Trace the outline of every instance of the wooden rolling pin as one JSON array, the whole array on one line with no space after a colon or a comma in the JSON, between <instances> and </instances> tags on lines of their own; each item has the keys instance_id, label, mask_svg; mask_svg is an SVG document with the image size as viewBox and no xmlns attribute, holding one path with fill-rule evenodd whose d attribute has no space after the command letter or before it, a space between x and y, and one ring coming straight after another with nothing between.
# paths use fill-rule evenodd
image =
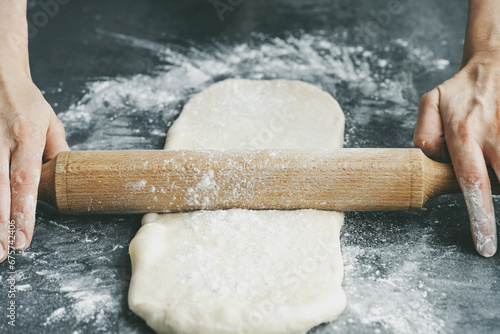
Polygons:
<instances>
[{"instance_id":1,"label":"wooden rolling pin","mask_svg":"<svg viewBox=\"0 0 500 334\"><path fill-rule=\"evenodd\" d=\"M431 161L418 149L326 149L320 150L189 150L123 151L84 151L62 152L53 160L43 166L41 182L39 189L39 199L53 205L62 213L121 213L172 212L208 209L246 208L251 209L312 209L346 211L361 210L401 210L421 208L429 198L443 194L460 192L452 166ZM492 176L494 193L499 193L500 185Z\"/></svg>"}]
</instances>

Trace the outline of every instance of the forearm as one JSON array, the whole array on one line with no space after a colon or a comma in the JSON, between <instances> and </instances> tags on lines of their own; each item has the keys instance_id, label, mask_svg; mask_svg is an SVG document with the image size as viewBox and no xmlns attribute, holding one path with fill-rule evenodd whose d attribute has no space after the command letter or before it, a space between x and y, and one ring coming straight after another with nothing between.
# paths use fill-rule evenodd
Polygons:
<instances>
[{"instance_id":1,"label":"forearm","mask_svg":"<svg viewBox=\"0 0 500 334\"><path fill-rule=\"evenodd\" d=\"M496 0L469 0L469 10L467 26L465 38L464 51L462 65L465 65L470 58L475 54L479 52L500 52L500 21L498 18L500 14L500 1Z\"/></svg>"},{"instance_id":2,"label":"forearm","mask_svg":"<svg viewBox=\"0 0 500 334\"><path fill-rule=\"evenodd\" d=\"M28 31L26 15L27 0L2 0L0 8L0 77L4 78L25 75L29 75Z\"/></svg>"}]
</instances>

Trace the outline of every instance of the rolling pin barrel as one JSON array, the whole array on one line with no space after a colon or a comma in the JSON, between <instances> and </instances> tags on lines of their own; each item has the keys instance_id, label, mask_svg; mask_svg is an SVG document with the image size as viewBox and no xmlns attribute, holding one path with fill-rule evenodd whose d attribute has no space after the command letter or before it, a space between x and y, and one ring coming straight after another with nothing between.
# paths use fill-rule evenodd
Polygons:
<instances>
[{"instance_id":1,"label":"rolling pin barrel","mask_svg":"<svg viewBox=\"0 0 500 334\"><path fill-rule=\"evenodd\" d=\"M400 210L421 208L431 196L460 191L451 166L431 161L418 149L346 149L320 150L193 150L131 151L85 151L61 152L54 160L43 166L38 198L53 205L62 213L122 213L167 212L236 208L257 209L313 209L342 211L365 210Z\"/></svg>"}]
</instances>

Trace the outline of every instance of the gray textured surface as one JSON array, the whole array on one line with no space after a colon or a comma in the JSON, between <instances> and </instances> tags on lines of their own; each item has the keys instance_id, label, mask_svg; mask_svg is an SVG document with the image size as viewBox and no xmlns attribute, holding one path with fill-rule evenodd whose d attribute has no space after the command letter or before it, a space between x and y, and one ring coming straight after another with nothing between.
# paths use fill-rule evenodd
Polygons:
<instances>
[{"instance_id":1,"label":"gray textured surface","mask_svg":"<svg viewBox=\"0 0 500 334\"><path fill-rule=\"evenodd\" d=\"M401 12L387 16L376 15L398 1L363 0L353 1L284 1L244 0L221 22L209 1L105 1L70 1L31 39L31 60L34 79L66 125L69 143L73 149L149 149L162 147L166 130L189 97L214 82L230 77L299 79L317 85L337 98L346 113L346 147L411 147L418 97L455 72L459 67L467 9L465 1L401 1ZM420 212L347 213L342 235L342 243L346 269L344 286L348 296L348 307L336 322L313 329L311 333L491 333L500 331L499 256L484 260L476 254L472 245L463 199L457 195L433 200ZM130 272L128 244L140 226L140 216L62 216L40 203L34 240L30 248L17 256L17 327L10 328L2 314L0 333L151 333L145 323L128 310L127 295ZM0 313L6 314L8 284L7 265L2 263L0 270ZM42 9L31 1L29 19Z\"/></svg>"}]
</instances>

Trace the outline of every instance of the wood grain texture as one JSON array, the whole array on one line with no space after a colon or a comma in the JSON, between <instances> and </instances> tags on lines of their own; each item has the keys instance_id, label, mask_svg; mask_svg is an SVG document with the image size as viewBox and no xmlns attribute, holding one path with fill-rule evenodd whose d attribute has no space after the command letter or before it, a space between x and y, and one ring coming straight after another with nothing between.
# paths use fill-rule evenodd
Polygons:
<instances>
[{"instance_id":1,"label":"wood grain texture","mask_svg":"<svg viewBox=\"0 0 500 334\"><path fill-rule=\"evenodd\" d=\"M170 212L235 208L288 210L304 208L341 211L374 210L401 210L421 208L429 198L437 195L460 192L452 166L431 161L418 149L319 149L314 150L194 150L122 151L85 151L61 152L55 160L43 166L39 198L58 208L61 213L123 213ZM499 186L495 180L493 187L494 192L498 194Z\"/></svg>"}]
</instances>

